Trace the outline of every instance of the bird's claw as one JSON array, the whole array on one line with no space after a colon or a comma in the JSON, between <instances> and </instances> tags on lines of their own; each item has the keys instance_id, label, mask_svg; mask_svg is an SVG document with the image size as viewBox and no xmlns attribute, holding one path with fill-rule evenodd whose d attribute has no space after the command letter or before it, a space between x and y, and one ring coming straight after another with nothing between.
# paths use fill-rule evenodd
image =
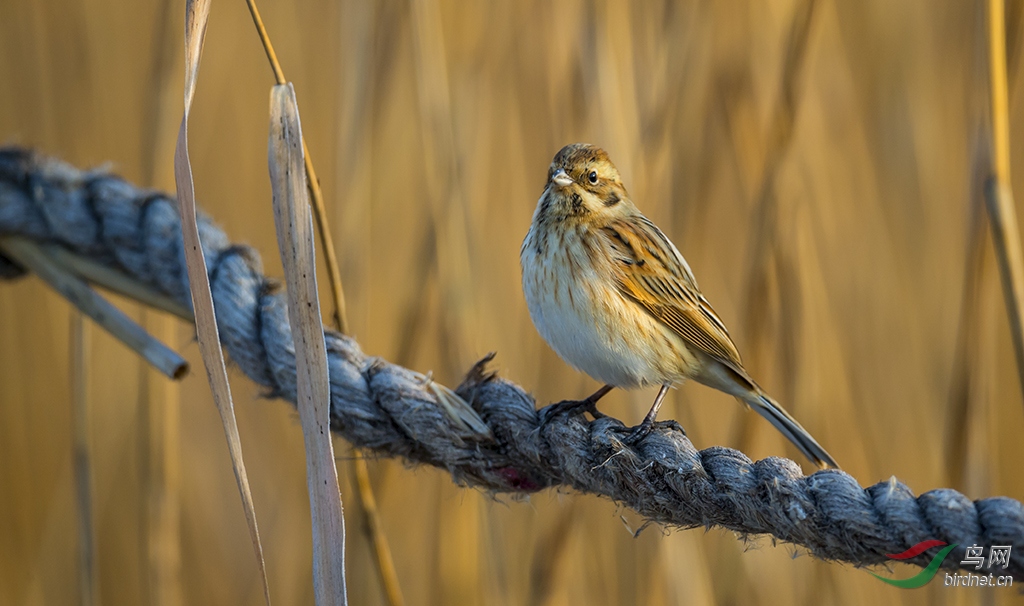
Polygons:
<instances>
[{"instance_id":1,"label":"bird's claw","mask_svg":"<svg viewBox=\"0 0 1024 606\"><path fill-rule=\"evenodd\" d=\"M578 414L584 412L589 412L595 419L607 416L597 410L596 403L588 399L582 400L564 400L548 406L540 411L540 422L541 426L548 424L554 417L564 414Z\"/></svg>"},{"instance_id":2,"label":"bird's claw","mask_svg":"<svg viewBox=\"0 0 1024 606\"><path fill-rule=\"evenodd\" d=\"M655 423L655 427L664 427L678 432L685 436L687 435L685 429L675 420L670 419L668 420L660 421Z\"/></svg>"},{"instance_id":3,"label":"bird's claw","mask_svg":"<svg viewBox=\"0 0 1024 606\"><path fill-rule=\"evenodd\" d=\"M655 428L667 428L678 432L686 437L686 433L682 426L675 420L654 421L645 421L635 427L629 428L622 427L618 431L624 431L629 433L622 439L623 444L630 446L634 446L651 434Z\"/></svg>"}]
</instances>

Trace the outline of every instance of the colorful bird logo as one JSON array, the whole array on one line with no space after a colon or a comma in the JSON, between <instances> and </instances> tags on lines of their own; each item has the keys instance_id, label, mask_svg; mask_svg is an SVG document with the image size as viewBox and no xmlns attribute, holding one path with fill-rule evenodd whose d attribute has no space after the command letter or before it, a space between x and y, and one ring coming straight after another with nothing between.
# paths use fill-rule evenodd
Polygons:
<instances>
[{"instance_id":1,"label":"colorful bird logo","mask_svg":"<svg viewBox=\"0 0 1024 606\"><path fill-rule=\"evenodd\" d=\"M944 541L936 540L928 540L919 543L899 554L886 554L888 558L899 560L906 560L919 555L930 548L947 545L937 553L928 565L919 573L912 577L905 579L892 579L881 576L872 572L871 574L884 582L898 587L910 589L922 587L932 580L947 555L955 548L957 544L948 545Z\"/></svg>"}]
</instances>

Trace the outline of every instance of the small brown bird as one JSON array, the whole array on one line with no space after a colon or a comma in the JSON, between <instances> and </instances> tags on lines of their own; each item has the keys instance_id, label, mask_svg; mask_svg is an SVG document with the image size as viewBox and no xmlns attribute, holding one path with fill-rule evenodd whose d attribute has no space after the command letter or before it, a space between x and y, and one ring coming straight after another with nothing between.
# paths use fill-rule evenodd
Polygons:
<instances>
[{"instance_id":1,"label":"small brown bird","mask_svg":"<svg viewBox=\"0 0 1024 606\"><path fill-rule=\"evenodd\" d=\"M550 415L582 408L598 416L595 403L614 387L628 388L656 385L662 386L648 414L626 439L632 444L650 433L668 388L689 378L734 396L761 414L816 465L838 467L834 460L796 420L762 390L747 373L727 329L702 294L686 261L667 237L636 208L625 189L617 171L604 150L588 144L573 144L560 149L550 165L546 186L521 249L522 283L531 318L541 335L565 361L606 385L585 400L564 402L549 409Z\"/></svg>"}]
</instances>

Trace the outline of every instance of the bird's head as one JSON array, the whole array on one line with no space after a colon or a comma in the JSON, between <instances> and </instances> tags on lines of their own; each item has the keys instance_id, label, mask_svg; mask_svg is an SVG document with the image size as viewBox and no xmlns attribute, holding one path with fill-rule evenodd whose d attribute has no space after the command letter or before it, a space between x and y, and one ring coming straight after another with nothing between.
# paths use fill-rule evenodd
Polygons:
<instances>
[{"instance_id":1,"label":"bird's head","mask_svg":"<svg viewBox=\"0 0 1024 606\"><path fill-rule=\"evenodd\" d=\"M549 168L546 187L540 201L540 211L548 217L558 219L573 217L585 220L591 220L620 215L634 209L618 172L603 149L589 144L578 143L565 146L556 154Z\"/></svg>"}]
</instances>

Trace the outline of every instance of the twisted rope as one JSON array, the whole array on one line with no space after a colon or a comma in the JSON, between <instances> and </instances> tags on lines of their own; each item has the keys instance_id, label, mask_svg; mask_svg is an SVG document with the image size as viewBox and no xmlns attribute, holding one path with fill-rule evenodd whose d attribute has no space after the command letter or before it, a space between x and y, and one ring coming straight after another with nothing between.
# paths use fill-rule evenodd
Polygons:
<instances>
[{"instance_id":1,"label":"twisted rope","mask_svg":"<svg viewBox=\"0 0 1024 606\"><path fill-rule=\"evenodd\" d=\"M739 451L717 446L698 451L682 433L661 428L632 448L621 443L621 421L607 417L588 422L583 416L558 416L541 427L534 400L523 389L484 370L488 358L475 365L457 391L476 410L493 433L493 439L473 438L446 414L426 376L363 353L354 340L325 329L330 374L332 429L351 443L384 456L444 468L461 484L496 492L526 493L561 485L621 502L653 522L684 528L720 526L744 535L766 535L807 548L815 557L861 565L878 564L920 542L935 538L958 546L944 562L946 567L958 567L968 546L1011 545L1010 564L1004 573L1024 580L1024 505L1010 498L996 497L972 501L955 490L939 489L916 496L896 478L864 488L842 470L824 470L805 477L795 462L777 456L754 462ZM83 171L22 149L0 149L0 234L14 234L61 245L76 254L112 267L190 307L191 303L174 197L140 189L105 171ZM221 337L232 359L247 376L276 396L294 402L296 394L294 349L284 297L275 281L262 275L259 254L248 246L234 244L205 216L198 222L211 279ZM0 256L0 278L12 278L22 272L14 263ZM939 549L934 547L907 562L925 566Z\"/></svg>"}]
</instances>

